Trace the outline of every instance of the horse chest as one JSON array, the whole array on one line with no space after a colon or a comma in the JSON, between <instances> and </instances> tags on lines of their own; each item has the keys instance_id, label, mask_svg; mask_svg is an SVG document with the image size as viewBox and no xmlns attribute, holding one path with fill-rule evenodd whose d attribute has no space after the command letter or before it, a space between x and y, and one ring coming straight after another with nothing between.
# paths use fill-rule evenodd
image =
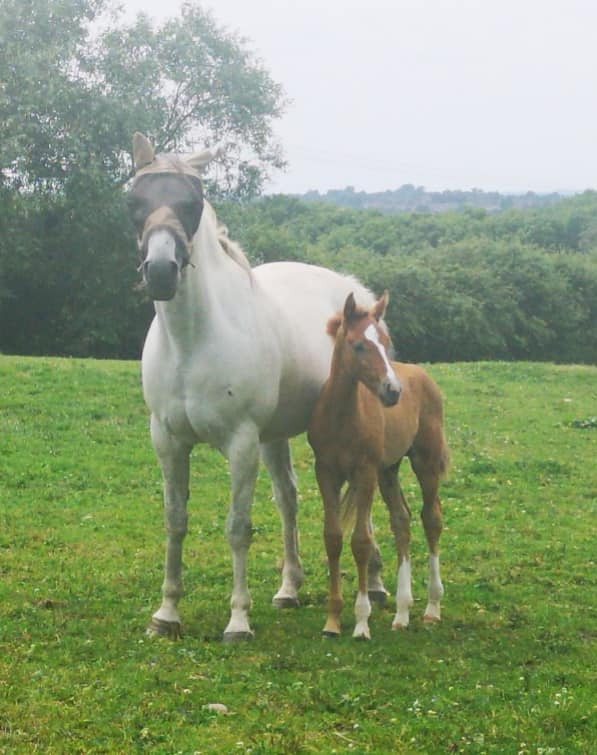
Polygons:
<instances>
[{"instance_id":1,"label":"horse chest","mask_svg":"<svg viewBox=\"0 0 597 755\"><path fill-rule=\"evenodd\" d=\"M271 404L271 398L264 380L257 382L256 387L248 384L239 366L230 364L208 351L191 359L186 358L162 360L159 364L149 357L144 357L143 380L146 401L153 415L173 434L191 445L198 442L204 442L218 448L224 448L240 422L238 418L253 419L256 425L262 424Z\"/></svg>"}]
</instances>

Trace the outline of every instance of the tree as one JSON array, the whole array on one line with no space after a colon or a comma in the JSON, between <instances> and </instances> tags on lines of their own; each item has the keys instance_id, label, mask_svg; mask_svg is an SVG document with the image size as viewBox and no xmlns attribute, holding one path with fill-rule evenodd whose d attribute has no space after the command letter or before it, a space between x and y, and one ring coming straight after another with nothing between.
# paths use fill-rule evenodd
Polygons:
<instances>
[{"instance_id":1,"label":"tree","mask_svg":"<svg viewBox=\"0 0 597 755\"><path fill-rule=\"evenodd\" d=\"M0 349L25 353L60 353L111 356L136 356L147 325L148 307L142 296L134 291L136 261L133 231L124 211L123 186L131 174L130 144L134 130L145 131L159 148L170 151L186 151L218 142L224 147L224 157L208 180L211 194L249 198L259 193L269 170L283 164L280 149L273 136L272 125L285 106L281 90L238 37L218 27L212 15L191 2L184 5L179 16L156 28L145 15L126 26L110 0L0 0L0 265Z\"/></svg>"}]
</instances>

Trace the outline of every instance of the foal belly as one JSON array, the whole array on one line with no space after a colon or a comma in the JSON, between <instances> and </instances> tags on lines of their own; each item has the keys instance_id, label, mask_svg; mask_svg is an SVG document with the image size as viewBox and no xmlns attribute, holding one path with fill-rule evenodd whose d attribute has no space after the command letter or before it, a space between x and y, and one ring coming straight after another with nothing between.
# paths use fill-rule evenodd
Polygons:
<instances>
[{"instance_id":1,"label":"foal belly","mask_svg":"<svg viewBox=\"0 0 597 755\"><path fill-rule=\"evenodd\" d=\"M386 409L384 413L386 417L384 439L384 451L383 455L382 466L387 467L396 463L406 455L410 449L418 429L418 415L404 411L406 401L403 406L399 411L398 406L390 409Z\"/></svg>"}]
</instances>

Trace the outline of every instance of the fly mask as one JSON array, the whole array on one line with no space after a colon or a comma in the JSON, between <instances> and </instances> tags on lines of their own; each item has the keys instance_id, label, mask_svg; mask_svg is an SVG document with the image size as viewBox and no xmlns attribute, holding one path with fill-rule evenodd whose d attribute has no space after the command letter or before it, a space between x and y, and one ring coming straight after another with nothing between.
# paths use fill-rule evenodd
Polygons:
<instances>
[{"instance_id":1,"label":"fly mask","mask_svg":"<svg viewBox=\"0 0 597 755\"><path fill-rule=\"evenodd\" d=\"M136 173L128 197L129 210L137 232L139 247L142 259L141 268L151 299L164 301L174 298L181 273L190 262L192 240L199 226L204 206L203 190L200 170L219 154L218 150L206 150L186 158L168 155L154 155L153 147L145 136L137 132L133 138L133 160Z\"/></svg>"}]
</instances>

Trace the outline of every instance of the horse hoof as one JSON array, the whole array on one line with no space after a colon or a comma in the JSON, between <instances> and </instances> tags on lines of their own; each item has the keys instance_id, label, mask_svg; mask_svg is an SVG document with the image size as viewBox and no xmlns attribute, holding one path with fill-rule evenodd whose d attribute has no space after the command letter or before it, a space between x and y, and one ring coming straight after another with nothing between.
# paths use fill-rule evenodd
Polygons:
<instances>
[{"instance_id":1,"label":"horse hoof","mask_svg":"<svg viewBox=\"0 0 597 755\"><path fill-rule=\"evenodd\" d=\"M281 609L298 608L300 605L298 598L288 597L274 597L272 601L274 608Z\"/></svg>"},{"instance_id":2,"label":"horse hoof","mask_svg":"<svg viewBox=\"0 0 597 755\"><path fill-rule=\"evenodd\" d=\"M180 622L170 622L152 617L151 621L146 631L147 635L151 636L164 637L171 640L178 640L182 638L182 628Z\"/></svg>"},{"instance_id":3,"label":"horse hoof","mask_svg":"<svg viewBox=\"0 0 597 755\"><path fill-rule=\"evenodd\" d=\"M337 639L340 637L340 633L329 630L323 630L322 633L322 637L326 639Z\"/></svg>"},{"instance_id":4,"label":"horse hoof","mask_svg":"<svg viewBox=\"0 0 597 755\"><path fill-rule=\"evenodd\" d=\"M423 623L428 625L432 625L436 624L440 622L440 617L433 615L429 614L425 614L423 617Z\"/></svg>"},{"instance_id":5,"label":"horse hoof","mask_svg":"<svg viewBox=\"0 0 597 755\"><path fill-rule=\"evenodd\" d=\"M223 643L229 643L244 642L252 640L254 637L253 631L226 631L223 635Z\"/></svg>"},{"instance_id":6,"label":"horse hoof","mask_svg":"<svg viewBox=\"0 0 597 755\"><path fill-rule=\"evenodd\" d=\"M368 596L371 603L376 605L379 608L384 608L388 594L385 590L368 590Z\"/></svg>"},{"instance_id":7,"label":"horse hoof","mask_svg":"<svg viewBox=\"0 0 597 755\"><path fill-rule=\"evenodd\" d=\"M406 630L408 625L401 622L393 622L391 627L393 631L404 630Z\"/></svg>"}]
</instances>

